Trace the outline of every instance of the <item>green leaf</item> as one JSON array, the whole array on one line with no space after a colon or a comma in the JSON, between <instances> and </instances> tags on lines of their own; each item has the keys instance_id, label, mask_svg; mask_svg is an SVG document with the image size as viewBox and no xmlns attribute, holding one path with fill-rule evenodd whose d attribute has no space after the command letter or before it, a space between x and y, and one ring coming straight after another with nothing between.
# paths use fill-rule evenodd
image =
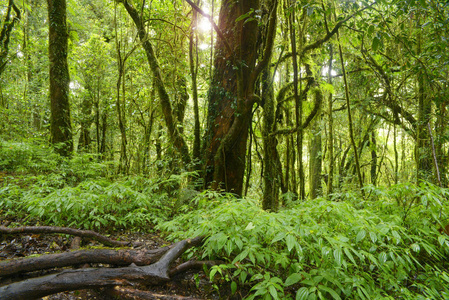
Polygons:
<instances>
[{"instance_id":1,"label":"green leaf","mask_svg":"<svg viewBox=\"0 0 449 300\"><path fill-rule=\"evenodd\" d=\"M277 290L276 289L273 285L270 285L268 288L269 292L273 298L274 299L279 299Z\"/></svg>"},{"instance_id":2,"label":"green leaf","mask_svg":"<svg viewBox=\"0 0 449 300\"><path fill-rule=\"evenodd\" d=\"M294 299L299 300L304 300L308 299L309 293L307 288L305 287L303 287L299 289L296 294L296 298Z\"/></svg>"},{"instance_id":3,"label":"green leaf","mask_svg":"<svg viewBox=\"0 0 449 300\"><path fill-rule=\"evenodd\" d=\"M283 231L280 232L275 236L271 242L272 243L274 243L283 239L286 235L287 234Z\"/></svg>"},{"instance_id":4,"label":"green leaf","mask_svg":"<svg viewBox=\"0 0 449 300\"><path fill-rule=\"evenodd\" d=\"M379 263L384 264L387 260L387 256L385 252L381 252L379 255L378 259L379 261Z\"/></svg>"},{"instance_id":5,"label":"green leaf","mask_svg":"<svg viewBox=\"0 0 449 300\"><path fill-rule=\"evenodd\" d=\"M375 243L377 242L377 237L376 233L372 232L369 232L370 237L372 242Z\"/></svg>"},{"instance_id":6,"label":"green leaf","mask_svg":"<svg viewBox=\"0 0 449 300\"><path fill-rule=\"evenodd\" d=\"M293 273L287 278L285 282L285 286L289 286L295 284L301 280L302 278L302 276L298 273Z\"/></svg>"},{"instance_id":7,"label":"green leaf","mask_svg":"<svg viewBox=\"0 0 449 300\"><path fill-rule=\"evenodd\" d=\"M344 251L346 255L349 259L354 265L357 265L356 260L355 262L354 258L350 252L348 248L343 248L343 252Z\"/></svg>"},{"instance_id":8,"label":"green leaf","mask_svg":"<svg viewBox=\"0 0 449 300\"><path fill-rule=\"evenodd\" d=\"M442 247L444 243L445 243L446 239L447 238L443 235L440 235L438 238L438 242L439 242Z\"/></svg>"},{"instance_id":9,"label":"green leaf","mask_svg":"<svg viewBox=\"0 0 449 300\"><path fill-rule=\"evenodd\" d=\"M418 253L420 251L420 247L419 244L415 243L413 244L410 245L410 246L413 251Z\"/></svg>"},{"instance_id":10,"label":"green leaf","mask_svg":"<svg viewBox=\"0 0 449 300\"><path fill-rule=\"evenodd\" d=\"M249 222L245 229L246 230L251 230L255 228L254 224L252 223L254 222Z\"/></svg>"},{"instance_id":11,"label":"green leaf","mask_svg":"<svg viewBox=\"0 0 449 300\"><path fill-rule=\"evenodd\" d=\"M341 300L341 297L332 289L328 287L321 285L319 285L318 288L323 291L328 292L334 299L338 299Z\"/></svg>"},{"instance_id":12,"label":"green leaf","mask_svg":"<svg viewBox=\"0 0 449 300\"><path fill-rule=\"evenodd\" d=\"M286 240L287 248L289 252L292 250L295 245L296 240L294 236L292 235L287 235Z\"/></svg>"},{"instance_id":13,"label":"green leaf","mask_svg":"<svg viewBox=\"0 0 449 300\"><path fill-rule=\"evenodd\" d=\"M378 37L374 37L372 41L372 49L375 53L377 51L380 45L380 39Z\"/></svg>"},{"instance_id":14,"label":"green leaf","mask_svg":"<svg viewBox=\"0 0 449 300\"><path fill-rule=\"evenodd\" d=\"M360 230L356 237L356 241L357 243L361 241L365 238L366 234L366 231L362 229L363 230Z\"/></svg>"},{"instance_id":15,"label":"green leaf","mask_svg":"<svg viewBox=\"0 0 449 300\"><path fill-rule=\"evenodd\" d=\"M231 284L231 291L233 295L234 295L237 290L237 284L234 280Z\"/></svg>"},{"instance_id":16,"label":"green leaf","mask_svg":"<svg viewBox=\"0 0 449 300\"><path fill-rule=\"evenodd\" d=\"M334 252L333 252L336 264L340 267L342 264L342 254L341 249L335 249Z\"/></svg>"}]
</instances>

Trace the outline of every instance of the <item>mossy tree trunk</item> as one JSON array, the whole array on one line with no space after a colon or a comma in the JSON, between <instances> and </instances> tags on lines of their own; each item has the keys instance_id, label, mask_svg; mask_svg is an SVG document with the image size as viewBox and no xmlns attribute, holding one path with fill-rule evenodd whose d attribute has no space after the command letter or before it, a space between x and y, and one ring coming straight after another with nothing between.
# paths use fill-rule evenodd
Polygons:
<instances>
[{"instance_id":1,"label":"mossy tree trunk","mask_svg":"<svg viewBox=\"0 0 449 300\"><path fill-rule=\"evenodd\" d=\"M277 5L277 0L271 1L268 31L266 45L262 60L257 63L258 56L258 24L251 12L256 12L261 8L258 0L237 1L233 0L223 0L220 11L218 28L220 32L215 46L214 71L208 97L208 111L207 130L205 134L205 186L234 193L238 195L242 194L249 126L252 119L252 108L258 98L254 93L257 79L270 60L275 31L275 20Z\"/></svg>"},{"instance_id":2,"label":"mossy tree trunk","mask_svg":"<svg viewBox=\"0 0 449 300\"><path fill-rule=\"evenodd\" d=\"M315 199L322 194L321 180L322 164L322 150L321 127L321 105L315 118L312 122L310 146L309 165L309 194L311 199ZM316 86L314 96L322 98L314 101L321 103L322 101L323 95L319 87Z\"/></svg>"},{"instance_id":3,"label":"mossy tree trunk","mask_svg":"<svg viewBox=\"0 0 449 300\"><path fill-rule=\"evenodd\" d=\"M48 5L49 33L49 50L50 72L50 84L51 116L50 121L51 141L58 153L64 156L69 156L73 149L73 145L69 99L69 86L70 80L67 60L68 50L68 36L66 20L66 0L47 0Z\"/></svg>"},{"instance_id":4,"label":"mossy tree trunk","mask_svg":"<svg viewBox=\"0 0 449 300\"><path fill-rule=\"evenodd\" d=\"M279 190L282 173L279 173L280 166L278 164L279 162L277 148L278 141L276 136L272 134L276 130L275 109L275 104L274 93L271 79L272 75L268 69L264 71L262 78L262 102L264 103L263 124L263 136L264 170L263 179L264 185L262 205L264 210L268 209L274 211L278 210L279 200Z\"/></svg>"}]
</instances>

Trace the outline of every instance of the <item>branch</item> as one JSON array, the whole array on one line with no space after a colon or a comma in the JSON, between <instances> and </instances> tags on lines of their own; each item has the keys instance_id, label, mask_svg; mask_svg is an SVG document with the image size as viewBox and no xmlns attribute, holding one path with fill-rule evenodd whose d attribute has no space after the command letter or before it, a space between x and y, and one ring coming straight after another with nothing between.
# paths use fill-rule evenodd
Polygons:
<instances>
[{"instance_id":1,"label":"branch","mask_svg":"<svg viewBox=\"0 0 449 300\"><path fill-rule=\"evenodd\" d=\"M232 55L234 52L231 48L224 35L220 29L216 24L213 19L210 15L206 13L194 3L190 0L185 0L189 5L203 16L208 19L211 24L218 35L222 40L232 58L234 56Z\"/></svg>"},{"instance_id":2,"label":"branch","mask_svg":"<svg viewBox=\"0 0 449 300\"><path fill-rule=\"evenodd\" d=\"M45 255L34 257L10 260L0 262L0 277L9 276L21 273L64 267L89 263L97 263L127 266L133 263L140 266L154 263L173 246L170 246L152 250L141 249L139 250L123 250L97 249L83 250Z\"/></svg>"},{"instance_id":3,"label":"branch","mask_svg":"<svg viewBox=\"0 0 449 300\"><path fill-rule=\"evenodd\" d=\"M301 125L301 127L299 126L293 128L283 129L278 130L272 133L271 134L271 135L275 135L282 134L287 135L292 134L297 132L298 130L307 128L310 124L311 122L318 112L322 102L322 97L316 96L315 99L315 104L313 109L306 119Z\"/></svg>"},{"instance_id":4,"label":"branch","mask_svg":"<svg viewBox=\"0 0 449 300\"><path fill-rule=\"evenodd\" d=\"M304 57L307 52L317 48L321 46L323 44L331 39L338 31L341 26L346 22L361 12L371 7L375 4L376 4L376 1L371 4L355 12L354 13L343 20L339 21L330 32L329 32L322 38L318 40L311 44L305 46L300 53L296 54L301 58ZM282 63L284 61L288 58L292 56L292 53L287 53L281 60Z\"/></svg>"},{"instance_id":5,"label":"branch","mask_svg":"<svg viewBox=\"0 0 449 300\"><path fill-rule=\"evenodd\" d=\"M43 233L54 233L67 234L81 237L86 238L90 238L95 240L105 245L110 246L131 246L131 242L123 241L117 241L90 230L82 230L71 228L62 227L44 226L26 226L22 227L10 228L4 226L0 226L0 233L7 234L15 234L32 233L36 234ZM140 245L140 243L134 243L134 246Z\"/></svg>"},{"instance_id":6,"label":"branch","mask_svg":"<svg viewBox=\"0 0 449 300\"><path fill-rule=\"evenodd\" d=\"M213 261L196 261L192 260L181 264L169 270L169 273L170 277L179 273L184 272L188 270L195 269L202 269L205 264L207 267L211 267L215 265L223 264L224 262L219 260Z\"/></svg>"},{"instance_id":7,"label":"branch","mask_svg":"<svg viewBox=\"0 0 449 300\"><path fill-rule=\"evenodd\" d=\"M267 35L265 48L263 52L263 58L261 62L257 65L251 75L250 86L253 87L255 83L261 72L265 69L269 62L272 56L274 42L276 34L276 23L277 9L278 1L274 0L274 4L272 9L270 13L268 28L268 35Z\"/></svg>"}]
</instances>

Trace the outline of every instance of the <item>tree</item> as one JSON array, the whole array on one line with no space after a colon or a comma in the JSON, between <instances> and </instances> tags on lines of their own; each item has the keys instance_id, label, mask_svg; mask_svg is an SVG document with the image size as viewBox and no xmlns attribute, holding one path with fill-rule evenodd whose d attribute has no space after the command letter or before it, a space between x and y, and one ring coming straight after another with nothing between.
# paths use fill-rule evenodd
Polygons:
<instances>
[{"instance_id":1,"label":"tree","mask_svg":"<svg viewBox=\"0 0 449 300\"><path fill-rule=\"evenodd\" d=\"M13 0L9 0L7 8L2 25L2 28L0 34L0 77L3 72L5 68L7 63L7 59L9 48L10 35L15 23L19 21L21 17L20 9L14 4ZM11 13L13 9L16 16L13 16L11 20Z\"/></svg>"},{"instance_id":2,"label":"tree","mask_svg":"<svg viewBox=\"0 0 449 300\"><path fill-rule=\"evenodd\" d=\"M260 98L255 94L256 84L259 76L270 60L275 34L275 27L277 4L276 0L269 2L270 14L267 38L262 60L258 60L258 53L259 47L257 40L259 30L256 15L260 8L260 2L255 0L245 1L226 0L222 2L219 16L218 37L215 46L214 70L208 96L208 115L204 146L205 168L205 186L232 192L238 195L242 194L248 133L248 128L251 123L253 106Z\"/></svg>"},{"instance_id":3,"label":"tree","mask_svg":"<svg viewBox=\"0 0 449 300\"><path fill-rule=\"evenodd\" d=\"M160 65L154 50L153 46L148 37L144 22L141 15L129 0L119 0L123 4L128 13L133 20L138 32L139 37L146 54L149 65L155 82L155 86L158 92L160 103L164 118L168 131L170 139L180 155L183 162L187 165L189 165L191 161L188 148L184 138L177 127L173 112L172 105L170 101L170 97L163 79Z\"/></svg>"},{"instance_id":4,"label":"tree","mask_svg":"<svg viewBox=\"0 0 449 300\"><path fill-rule=\"evenodd\" d=\"M66 0L47 0L48 5L49 37L50 82L51 118L51 141L55 147L56 151L63 156L69 156L73 149L72 130L70 114L69 95L69 85L70 81L67 61L68 49L68 36L66 20Z\"/></svg>"}]
</instances>

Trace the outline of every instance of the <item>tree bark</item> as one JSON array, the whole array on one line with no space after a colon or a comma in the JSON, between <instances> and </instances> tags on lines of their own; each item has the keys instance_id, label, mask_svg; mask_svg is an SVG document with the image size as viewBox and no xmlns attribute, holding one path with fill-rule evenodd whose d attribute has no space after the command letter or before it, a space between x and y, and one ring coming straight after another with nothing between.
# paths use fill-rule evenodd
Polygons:
<instances>
[{"instance_id":1,"label":"tree bark","mask_svg":"<svg viewBox=\"0 0 449 300\"><path fill-rule=\"evenodd\" d=\"M242 194L248 131L252 116L252 108L258 97L254 95L256 81L263 69L267 66L271 56L275 32L275 20L277 5L277 0L272 2L268 28L267 40L264 51L263 59L256 64L259 46L257 42L258 26L256 19L251 15L251 11L256 11L261 7L258 0L239 1L233 0L224 0L221 7L218 27L220 31L215 47L214 72L211 85L209 91L207 129L205 136L204 156L206 160L205 167L205 186L234 193L238 195ZM237 20L238 16L244 19Z\"/></svg>"},{"instance_id":2,"label":"tree bark","mask_svg":"<svg viewBox=\"0 0 449 300\"><path fill-rule=\"evenodd\" d=\"M0 77L5 69L7 62L7 58L9 50L9 46L10 36L12 30L16 22L18 22L21 18L21 12L14 3L13 0L9 0L4 20L2 24L2 28L0 34ZM11 10L14 10L15 16L11 19Z\"/></svg>"},{"instance_id":3,"label":"tree bark","mask_svg":"<svg viewBox=\"0 0 449 300\"><path fill-rule=\"evenodd\" d=\"M50 123L51 141L55 148L56 152L63 156L69 156L73 150L72 128L71 124L69 98L69 84L70 80L69 75L67 59L68 51L68 36L66 20L66 0L47 0L48 6L49 41L50 81L50 88L51 112Z\"/></svg>"},{"instance_id":4,"label":"tree bark","mask_svg":"<svg viewBox=\"0 0 449 300\"><path fill-rule=\"evenodd\" d=\"M194 139L192 156L197 169L200 165L200 154L201 146L199 110L198 97L197 77L198 71L198 55L197 48L198 38L195 32L197 25L197 11L193 9L193 14L190 28L189 43L189 62L191 77L191 82L192 96L194 112Z\"/></svg>"},{"instance_id":5,"label":"tree bark","mask_svg":"<svg viewBox=\"0 0 449 300\"><path fill-rule=\"evenodd\" d=\"M311 134L312 135L310 143L309 170L309 186L310 190L309 193L311 200L316 198L322 193L321 182L322 160L322 152L321 129L321 109L319 109L315 118L312 125ZM321 90L319 90L319 87L316 87L314 95L316 98L318 97L322 98L323 96ZM314 100L319 103L323 101L321 100Z\"/></svg>"},{"instance_id":6,"label":"tree bark","mask_svg":"<svg viewBox=\"0 0 449 300\"><path fill-rule=\"evenodd\" d=\"M271 134L276 129L275 110L275 101L271 78L271 72L268 70L264 70L262 77L262 101L264 104L263 109L263 146L264 154L263 159L264 168L263 179L264 185L262 207L266 210L277 211L279 204L279 197L280 177L283 173L279 173L277 145L278 141L276 136Z\"/></svg>"},{"instance_id":7,"label":"tree bark","mask_svg":"<svg viewBox=\"0 0 449 300\"><path fill-rule=\"evenodd\" d=\"M83 250L45 255L37 257L25 258L14 260L9 260L0 262L0 276L4 277L26 272L71 266L89 263L97 263L117 265L120 266L129 265L133 263L139 266L155 263L160 257L170 249L170 247L158 248L160 249L150 250L143 249L139 250L123 250L97 249Z\"/></svg>"}]
</instances>

